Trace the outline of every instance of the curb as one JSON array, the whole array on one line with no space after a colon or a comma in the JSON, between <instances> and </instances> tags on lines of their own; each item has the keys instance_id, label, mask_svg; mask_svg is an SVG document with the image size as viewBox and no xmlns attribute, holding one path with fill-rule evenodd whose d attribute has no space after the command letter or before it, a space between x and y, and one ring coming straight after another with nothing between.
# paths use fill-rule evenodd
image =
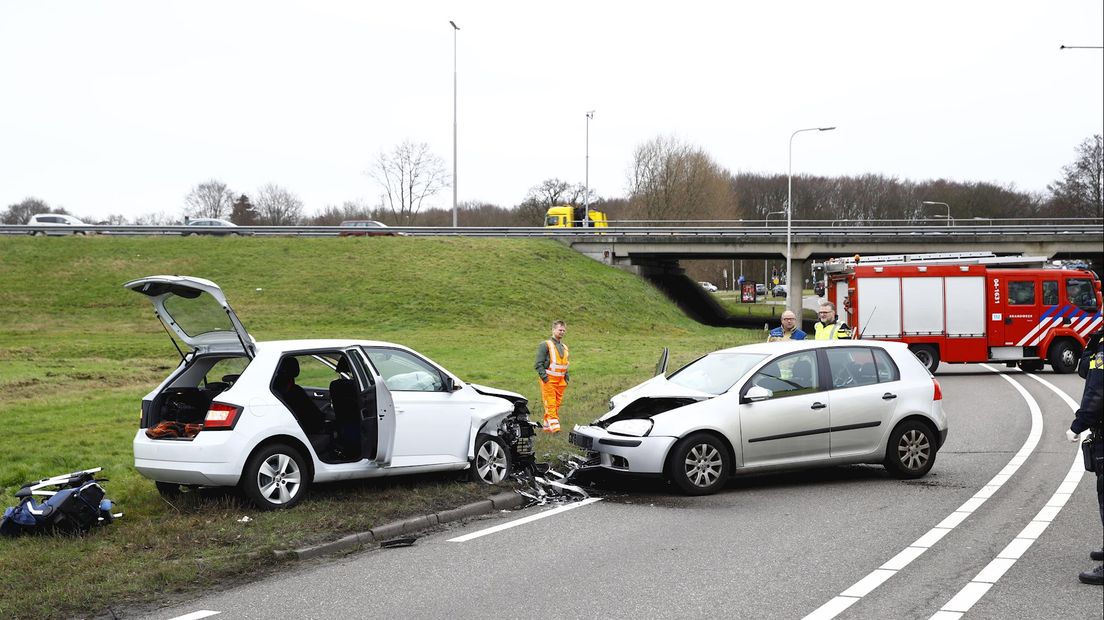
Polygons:
<instances>
[{"instance_id":1,"label":"curb","mask_svg":"<svg viewBox=\"0 0 1104 620\"><path fill-rule=\"evenodd\" d=\"M502 492L484 500L432 514L413 517L379 526L364 532L348 535L336 540L321 544L292 550L278 550L273 553L280 559L304 560L333 554L352 552L404 534L410 534L439 525L501 510L515 509L525 504L527 500L522 496L513 492Z\"/></svg>"}]
</instances>

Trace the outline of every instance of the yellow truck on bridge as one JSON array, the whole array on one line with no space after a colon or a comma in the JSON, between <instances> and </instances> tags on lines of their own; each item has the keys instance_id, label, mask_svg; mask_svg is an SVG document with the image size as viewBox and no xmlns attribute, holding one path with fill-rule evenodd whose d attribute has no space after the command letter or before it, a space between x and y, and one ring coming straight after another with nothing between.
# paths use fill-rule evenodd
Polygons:
<instances>
[{"instance_id":1,"label":"yellow truck on bridge","mask_svg":"<svg viewBox=\"0 0 1104 620\"><path fill-rule=\"evenodd\" d=\"M587 217L587 209L581 206L561 205L550 207L547 211L544 226L560 228L573 227L596 227L603 228L608 227L606 213L593 209L589 209L589 221Z\"/></svg>"}]
</instances>

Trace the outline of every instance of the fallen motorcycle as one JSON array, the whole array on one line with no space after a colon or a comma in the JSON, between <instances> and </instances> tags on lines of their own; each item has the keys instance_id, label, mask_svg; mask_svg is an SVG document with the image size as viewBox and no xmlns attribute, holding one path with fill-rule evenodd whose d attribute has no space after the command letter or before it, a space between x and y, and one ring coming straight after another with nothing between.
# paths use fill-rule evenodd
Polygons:
<instances>
[{"instance_id":1,"label":"fallen motorcycle","mask_svg":"<svg viewBox=\"0 0 1104 620\"><path fill-rule=\"evenodd\" d=\"M0 534L12 537L28 534L53 533L83 533L95 526L105 525L122 516L122 512L112 514L113 502L105 497L105 493L100 483L107 480L94 477L102 468L97 467L43 479L25 484L15 494L20 504L6 509L0 522ZM47 498L40 502L35 501L35 496Z\"/></svg>"}]
</instances>

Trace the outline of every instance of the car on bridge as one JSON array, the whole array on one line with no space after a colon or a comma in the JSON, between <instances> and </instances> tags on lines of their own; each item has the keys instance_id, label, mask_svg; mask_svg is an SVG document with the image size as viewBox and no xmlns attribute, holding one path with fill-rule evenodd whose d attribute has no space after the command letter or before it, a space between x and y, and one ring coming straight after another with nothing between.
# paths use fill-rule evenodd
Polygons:
<instances>
[{"instance_id":1,"label":"car on bridge","mask_svg":"<svg viewBox=\"0 0 1104 620\"><path fill-rule=\"evenodd\" d=\"M385 224L381 222L373 220L348 220L341 222L339 236L397 236L401 234L392 230Z\"/></svg>"},{"instance_id":2,"label":"car on bridge","mask_svg":"<svg viewBox=\"0 0 1104 620\"><path fill-rule=\"evenodd\" d=\"M586 466L613 472L665 477L688 495L703 495L719 491L731 476L787 469L863 463L882 464L894 477L917 478L927 475L948 432L940 385L903 343L803 340L746 345L709 353L666 376L666 349L654 378L610 398L610 411L589 425L576 425L569 435L569 442L586 450Z\"/></svg>"},{"instance_id":3,"label":"car on bridge","mask_svg":"<svg viewBox=\"0 0 1104 620\"><path fill-rule=\"evenodd\" d=\"M699 282L699 284L705 291L710 292L717 292L719 287L709 282Z\"/></svg>"},{"instance_id":4,"label":"car on bridge","mask_svg":"<svg viewBox=\"0 0 1104 620\"><path fill-rule=\"evenodd\" d=\"M86 223L75 217L67 214L55 213L41 213L32 215L27 223L28 226L38 227L29 234L36 236L73 234L82 235L86 235L84 231L74 231L65 229L74 226L87 226Z\"/></svg>"},{"instance_id":5,"label":"car on bridge","mask_svg":"<svg viewBox=\"0 0 1104 620\"><path fill-rule=\"evenodd\" d=\"M319 339L256 342L244 328L218 286L209 280L183 276L150 276L123 285L148 299L181 354L181 363L142 400L140 424L133 440L135 468L165 496L179 495L183 487L216 486L237 487L260 509L289 508L303 499L311 483L441 471L468 471L472 480L490 484L502 482L514 469L532 465L534 425L528 418L527 399L515 393L466 382L409 347L382 341Z\"/></svg>"}]
</instances>

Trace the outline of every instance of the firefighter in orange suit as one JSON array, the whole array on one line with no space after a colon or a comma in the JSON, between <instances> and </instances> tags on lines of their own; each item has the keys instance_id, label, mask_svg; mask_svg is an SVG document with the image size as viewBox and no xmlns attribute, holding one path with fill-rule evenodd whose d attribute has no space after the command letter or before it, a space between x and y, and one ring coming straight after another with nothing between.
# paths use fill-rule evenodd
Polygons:
<instances>
[{"instance_id":1,"label":"firefighter in orange suit","mask_svg":"<svg viewBox=\"0 0 1104 620\"><path fill-rule=\"evenodd\" d=\"M539 376L542 399L544 407L543 430L550 433L555 433L561 431L558 413L565 389L569 381L568 366L568 347L562 341L566 331L566 325L561 319L552 323L551 338L537 346L535 368Z\"/></svg>"}]
</instances>

